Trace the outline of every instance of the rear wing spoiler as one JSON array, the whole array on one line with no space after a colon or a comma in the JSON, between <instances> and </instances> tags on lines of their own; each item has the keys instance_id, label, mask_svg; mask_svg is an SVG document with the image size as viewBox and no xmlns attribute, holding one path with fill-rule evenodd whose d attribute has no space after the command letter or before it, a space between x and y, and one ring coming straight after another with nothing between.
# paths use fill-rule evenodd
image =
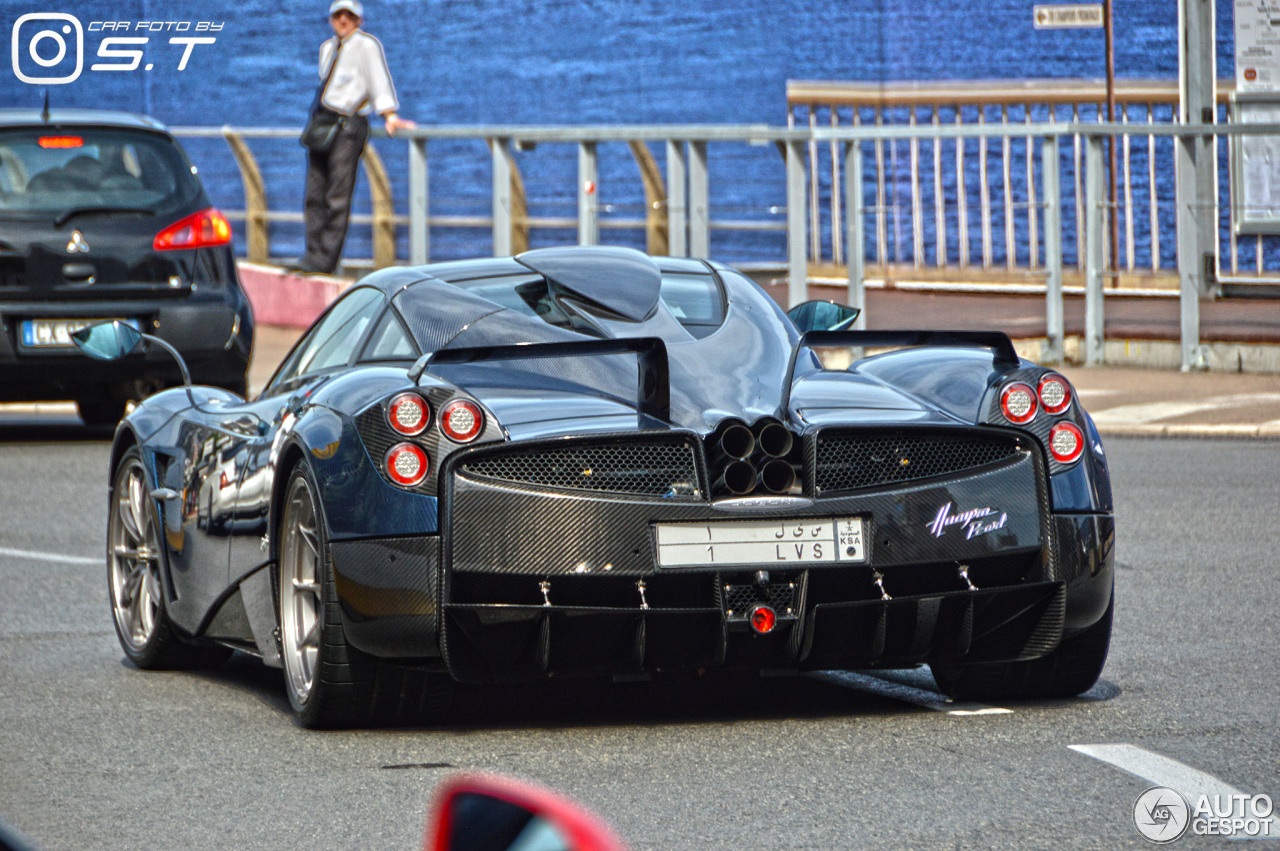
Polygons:
<instances>
[{"instance_id":1,"label":"rear wing spoiler","mask_svg":"<svg viewBox=\"0 0 1280 851\"><path fill-rule=\"evenodd\" d=\"M907 347L922 346L951 347L956 346L991 348L996 366L1015 367L1021 362L1009 336L1003 332L985 331L924 330L897 330L875 331L852 330L836 331L811 330L802 334L791 354L783 390L781 409L784 413L788 410L796 365L801 351L806 348L847 346L852 347Z\"/></svg>"},{"instance_id":2,"label":"rear wing spoiler","mask_svg":"<svg viewBox=\"0 0 1280 851\"><path fill-rule=\"evenodd\" d=\"M668 356L665 344L659 337L632 338L532 343L492 346L448 348L425 354L409 369L408 378L415 383L433 365L475 363L488 361L593 356L632 353L637 355L638 368L637 411L666 423L670 421L670 385Z\"/></svg>"}]
</instances>

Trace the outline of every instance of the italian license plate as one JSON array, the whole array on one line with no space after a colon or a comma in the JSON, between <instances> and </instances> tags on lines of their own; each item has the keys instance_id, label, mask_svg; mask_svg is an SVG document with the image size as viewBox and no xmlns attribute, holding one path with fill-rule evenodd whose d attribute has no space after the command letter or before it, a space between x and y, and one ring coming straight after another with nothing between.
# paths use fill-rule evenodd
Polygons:
<instances>
[{"instance_id":1,"label":"italian license plate","mask_svg":"<svg viewBox=\"0 0 1280 851\"><path fill-rule=\"evenodd\" d=\"M89 319L32 319L23 321L21 327L21 340L23 347L41 349L74 348L70 335L87 326L113 321L111 317ZM137 329L138 325L137 320L121 320Z\"/></svg>"},{"instance_id":2,"label":"italian license plate","mask_svg":"<svg viewBox=\"0 0 1280 851\"><path fill-rule=\"evenodd\" d=\"M864 518L859 517L665 524L656 524L658 567L669 568L724 565L776 566L827 563L858 563L866 561Z\"/></svg>"}]
</instances>

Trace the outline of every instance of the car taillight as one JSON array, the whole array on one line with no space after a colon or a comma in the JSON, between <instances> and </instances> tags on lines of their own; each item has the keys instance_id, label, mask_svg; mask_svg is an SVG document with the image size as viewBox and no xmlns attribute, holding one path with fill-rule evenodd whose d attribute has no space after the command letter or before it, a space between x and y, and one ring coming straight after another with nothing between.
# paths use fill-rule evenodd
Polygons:
<instances>
[{"instance_id":1,"label":"car taillight","mask_svg":"<svg viewBox=\"0 0 1280 851\"><path fill-rule=\"evenodd\" d=\"M1030 422L1035 416L1037 409L1037 400L1035 392L1030 386L1020 383L1010 385L1003 390L1000 399L1001 407L1005 417L1011 422L1017 424L1024 424Z\"/></svg>"},{"instance_id":2,"label":"car taillight","mask_svg":"<svg viewBox=\"0 0 1280 851\"><path fill-rule=\"evenodd\" d=\"M454 400L444 407L440 416L440 427L443 434L453 441L463 443L472 440L479 435L483 426L483 416L478 406L468 400Z\"/></svg>"},{"instance_id":3,"label":"car taillight","mask_svg":"<svg viewBox=\"0 0 1280 851\"><path fill-rule=\"evenodd\" d=\"M42 136L38 138L38 144L40 148L49 149L65 149L80 148L84 146L83 137L79 136Z\"/></svg>"},{"instance_id":4,"label":"car taillight","mask_svg":"<svg viewBox=\"0 0 1280 851\"><path fill-rule=\"evenodd\" d=\"M1069 406L1071 399L1071 391L1065 378L1056 374L1046 374L1039 383L1038 394L1040 403L1048 414L1057 414L1063 412Z\"/></svg>"},{"instance_id":5,"label":"car taillight","mask_svg":"<svg viewBox=\"0 0 1280 851\"><path fill-rule=\"evenodd\" d=\"M1050 452L1054 459L1060 463L1067 464L1071 463L1078 459L1082 453L1084 446L1084 438L1080 429L1072 423L1065 422L1057 424L1050 430L1049 445Z\"/></svg>"},{"instance_id":6,"label":"car taillight","mask_svg":"<svg viewBox=\"0 0 1280 851\"><path fill-rule=\"evenodd\" d=\"M391 428L400 434L407 436L414 436L423 432L428 425L430 412L427 402L420 396L414 393L403 393L392 399L388 407L388 422Z\"/></svg>"},{"instance_id":7,"label":"car taillight","mask_svg":"<svg viewBox=\"0 0 1280 851\"><path fill-rule=\"evenodd\" d=\"M390 448L385 457L385 470L394 483L407 487L417 486L425 479L429 468L429 460L425 452L419 447L410 443L402 443Z\"/></svg>"},{"instance_id":8,"label":"car taillight","mask_svg":"<svg viewBox=\"0 0 1280 851\"><path fill-rule=\"evenodd\" d=\"M153 249L158 251L201 248L224 245L230 243L232 236L231 226L221 212L214 208L207 208L184 218L168 226L155 235L153 242Z\"/></svg>"}]
</instances>

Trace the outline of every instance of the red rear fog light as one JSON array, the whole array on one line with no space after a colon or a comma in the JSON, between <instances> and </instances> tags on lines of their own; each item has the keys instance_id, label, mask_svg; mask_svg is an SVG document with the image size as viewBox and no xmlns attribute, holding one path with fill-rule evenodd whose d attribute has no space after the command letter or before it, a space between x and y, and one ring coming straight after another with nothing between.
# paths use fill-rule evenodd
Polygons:
<instances>
[{"instance_id":1,"label":"red rear fog light","mask_svg":"<svg viewBox=\"0 0 1280 851\"><path fill-rule=\"evenodd\" d=\"M762 605L758 605L750 612L750 623L753 630L758 634L766 634L772 631L776 625L777 620L776 613L768 606Z\"/></svg>"}]
</instances>

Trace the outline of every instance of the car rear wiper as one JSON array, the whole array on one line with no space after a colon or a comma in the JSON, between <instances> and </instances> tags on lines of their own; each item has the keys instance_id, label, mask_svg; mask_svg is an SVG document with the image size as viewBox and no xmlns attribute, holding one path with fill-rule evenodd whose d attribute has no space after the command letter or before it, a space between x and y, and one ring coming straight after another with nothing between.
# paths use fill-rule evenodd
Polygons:
<instances>
[{"instance_id":1,"label":"car rear wiper","mask_svg":"<svg viewBox=\"0 0 1280 851\"><path fill-rule=\"evenodd\" d=\"M146 208L122 206L83 206L69 209L61 213L54 221L54 225L59 227L75 216L88 213L136 213L148 215L155 215L154 211Z\"/></svg>"}]
</instances>

